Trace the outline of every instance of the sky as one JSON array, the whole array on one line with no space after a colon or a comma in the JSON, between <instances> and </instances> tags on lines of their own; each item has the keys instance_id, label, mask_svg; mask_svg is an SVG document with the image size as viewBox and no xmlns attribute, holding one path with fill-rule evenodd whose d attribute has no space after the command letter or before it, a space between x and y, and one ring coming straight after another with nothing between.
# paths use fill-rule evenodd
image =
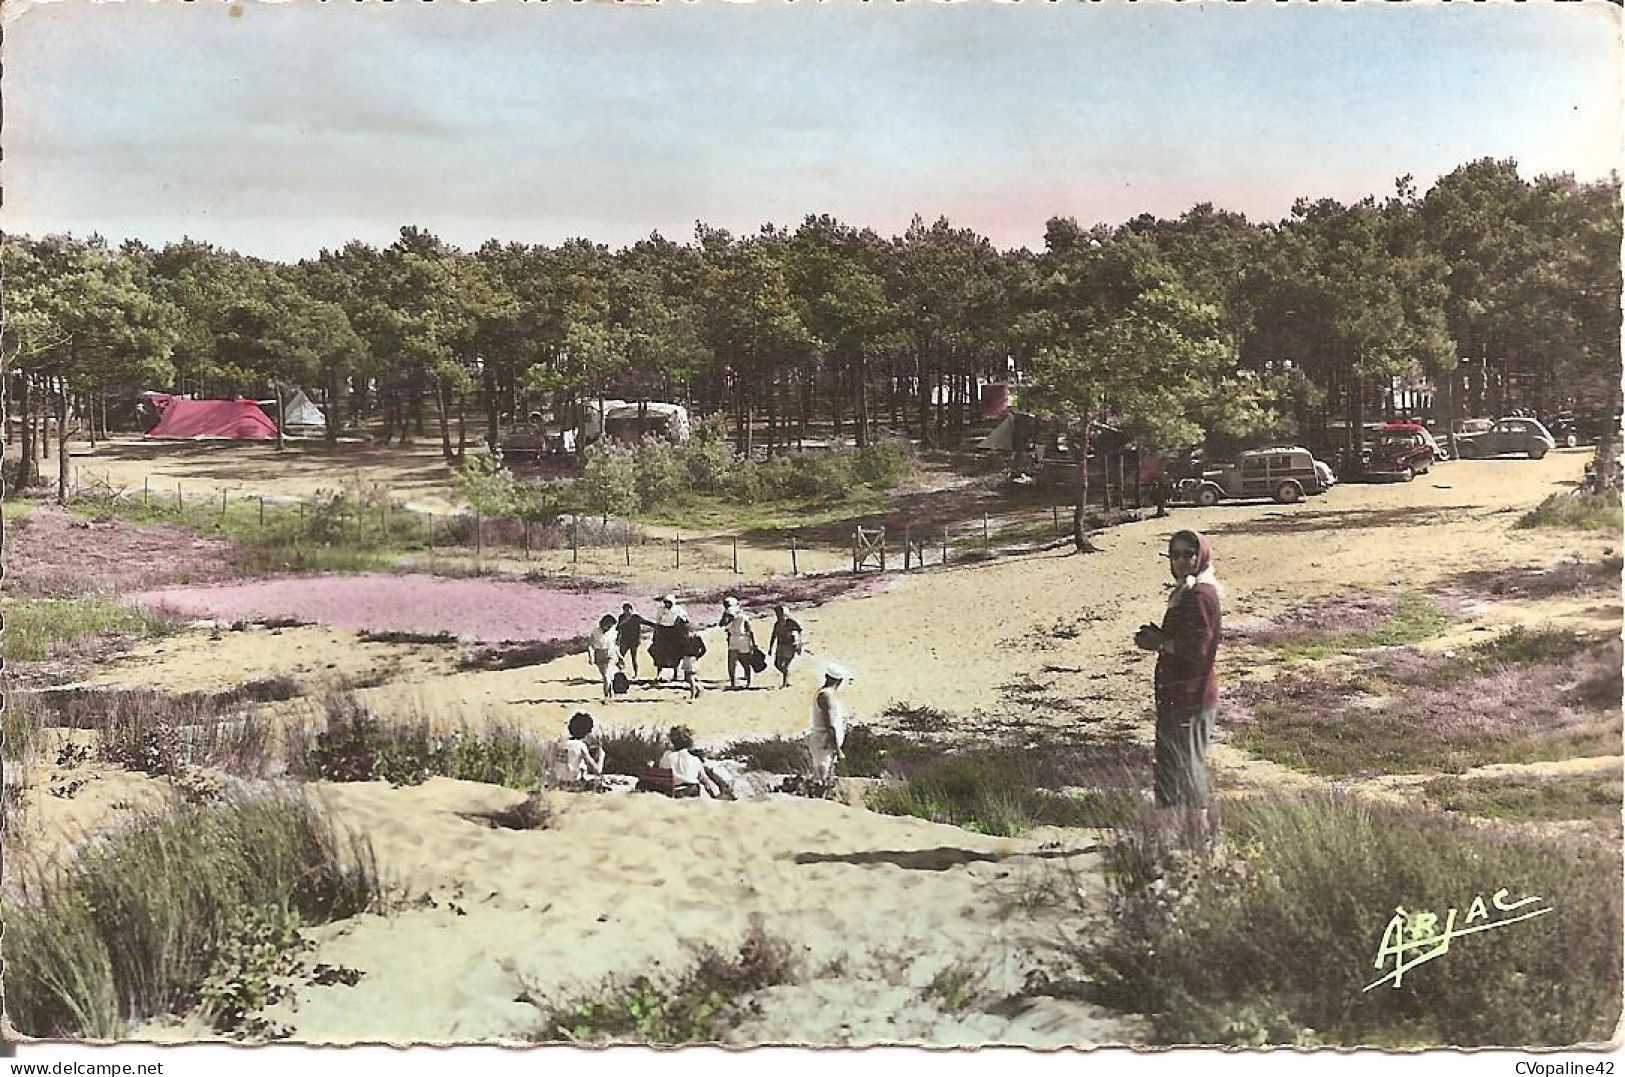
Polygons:
<instances>
[{"instance_id":1,"label":"sky","mask_svg":"<svg viewBox=\"0 0 1625 1077\"><path fill-rule=\"evenodd\" d=\"M580 235L618 248L655 232L686 241L698 220L741 233L823 212L891 236L919 215L977 229L1002 247L1041 247L1045 220L1058 215L1115 224L1143 212L1172 217L1203 201L1268 221L1288 215L1295 197L1380 198L1406 173L1422 188L1470 159L1516 157L1526 176L1565 171L1592 181L1619 169L1621 157L1621 8L1605 1L1449 4L1157 2L763 3L407 3L59 0L6 7L1 228L13 233L73 232L162 244L187 236L264 257L295 261L354 239L386 245L409 223L468 250L487 240L553 244Z\"/></svg>"}]
</instances>

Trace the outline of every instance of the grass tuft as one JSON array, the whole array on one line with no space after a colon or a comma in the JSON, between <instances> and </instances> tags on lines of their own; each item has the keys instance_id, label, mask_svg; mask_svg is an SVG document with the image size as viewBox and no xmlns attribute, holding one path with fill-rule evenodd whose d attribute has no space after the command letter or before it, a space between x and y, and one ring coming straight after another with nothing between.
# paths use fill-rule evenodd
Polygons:
<instances>
[{"instance_id":1,"label":"grass tuft","mask_svg":"<svg viewBox=\"0 0 1625 1077\"><path fill-rule=\"evenodd\" d=\"M753 918L742 942L731 955L710 947L700 948L689 968L663 981L648 976L607 980L591 996L548 1008L531 1039L535 1042L612 1042L670 1044L717 1042L749 1012L749 996L763 989L791 982L798 976L792 945L765 932L759 919Z\"/></svg>"},{"instance_id":2,"label":"grass tuft","mask_svg":"<svg viewBox=\"0 0 1625 1077\"><path fill-rule=\"evenodd\" d=\"M7 937L4 981L7 1010L16 1028L29 1036L119 1038L132 1022L191 1003L247 914L316 923L352 916L373 904L381 892L369 845L339 832L305 800L284 796L236 797L210 806L183 806L169 814L140 816L101 842L86 848L71 866L53 873L39 869L14 876L23 896L2 906Z\"/></svg>"},{"instance_id":3,"label":"grass tuft","mask_svg":"<svg viewBox=\"0 0 1625 1077\"><path fill-rule=\"evenodd\" d=\"M54 645L68 643L107 632L129 633L139 637L158 637L174 632L175 626L167 617L145 608L103 599L79 598L5 602L4 607L4 640L1 652L7 661L41 661L49 657Z\"/></svg>"}]
</instances>

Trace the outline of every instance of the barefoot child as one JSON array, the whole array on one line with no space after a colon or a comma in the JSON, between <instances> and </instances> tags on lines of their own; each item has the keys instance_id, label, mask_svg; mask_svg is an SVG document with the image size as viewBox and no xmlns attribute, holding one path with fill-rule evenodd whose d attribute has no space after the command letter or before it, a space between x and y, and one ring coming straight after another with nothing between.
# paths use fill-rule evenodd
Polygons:
<instances>
[{"instance_id":1,"label":"barefoot child","mask_svg":"<svg viewBox=\"0 0 1625 1077\"><path fill-rule=\"evenodd\" d=\"M600 674L604 701L609 703L614 697L614 677L618 670L616 634L616 617L607 614L600 619L597 629L589 635L588 646L589 659Z\"/></svg>"}]
</instances>

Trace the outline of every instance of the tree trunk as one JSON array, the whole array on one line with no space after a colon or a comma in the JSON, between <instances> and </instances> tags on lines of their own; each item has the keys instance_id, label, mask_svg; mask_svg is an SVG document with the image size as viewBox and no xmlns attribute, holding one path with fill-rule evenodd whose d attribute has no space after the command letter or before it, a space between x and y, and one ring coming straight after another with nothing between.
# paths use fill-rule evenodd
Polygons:
<instances>
[{"instance_id":1,"label":"tree trunk","mask_svg":"<svg viewBox=\"0 0 1625 1077\"><path fill-rule=\"evenodd\" d=\"M324 412L324 440L330 446L336 444L340 428L340 380L336 374L329 374L327 389L327 406Z\"/></svg>"},{"instance_id":2,"label":"tree trunk","mask_svg":"<svg viewBox=\"0 0 1625 1077\"><path fill-rule=\"evenodd\" d=\"M25 372L22 376L22 389L20 403L20 421L21 443L18 481L18 488L24 489L33 484L37 477L38 469L34 438L33 378Z\"/></svg>"},{"instance_id":3,"label":"tree trunk","mask_svg":"<svg viewBox=\"0 0 1625 1077\"><path fill-rule=\"evenodd\" d=\"M445 385L437 378L432 389L437 409L438 423L443 456L448 462L454 458L450 437L450 424L449 403L447 399Z\"/></svg>"},{"instance_id":4,"label":"tree trunk","mask_svg":"<svg viewBox=\"0 0 1625 1077\"><path fill-rule=\"evenodd\" d=\"M867 356L859 356L856 365L857 378L855 408L855 436L857 448L867 447L871 442L869 418L868 365Z\"/></svg>"},{"instance_id":5,"label":"tree trunk","mask_svg":"<svg viewBox=\"0 0 1625 1077\"><path fill-rule=\"evenodd\" d=\"M930 398L925 359L928 348L927 344L916 350L914 361L914 385L916 397L915 403L917 435L922 444L930 444Z\"/></svg>"},{"instance_id":6,"label":"tree trunk","mask_svg":"<svg viewBox=\"0 0 1625 1077\"><path fill-rule=\"evenodd\" d=\"M466 402L467 392L459 387L457 391L457 415L458 437L455 459L460 462L464 459L467 442L467 413Z\"/></svg>"},{"instance_id":7,"label":"tree trunk","mask_svg":"<svg viewBox=\"0 0 1625 1077\"><path fill-rule=\"evenodd\" d=\"M280 453L285 449L285 435L286 417L285 396L279 384L273 383L273 388L277 401L277 424L276 451Z\"/></svg>"},{"instance_id":8,"label":"tree trunk","mask_svg":"<svg viewBox=\"0 0 1625 1077\"><path fill-rule=\"evenodd\" d=\"M489 449L494 453L499 448L500 440L499 397L493 368L488 362L482 371L482 384L484 396L487 425L486 441Z\"/></svg>"},{"instance_id":9,"label":"tree trunk","mask_svg":"<svg viewBox=\"0 0 1625 1077\"><path fill-rule=\"evenodd\" d=\"M1074 449L1078 457L1077 467L1078 495L1073 514L1073 537L1075 552L1082 553L1098 552L1089 540L1085 523L1089 493L1088 439L1089 417L1086 411L1083 417L1081 429L1082 433L1074 439Z\"/></svg>"},{"instance_id":10,"label":"tree trunk","mask_svg":"<svg viewBox=\"0 0 1625 1077\"><path fill-rule=\"evenodd\" d=\"M57 412L58 434L58 484L57 501L59 505L66 505L68 501L69 475L69 456L67 447L68 435L67 417L68 413L68 386L65 379L60 379L58 385Z\"/></svg>"}]
</instances>

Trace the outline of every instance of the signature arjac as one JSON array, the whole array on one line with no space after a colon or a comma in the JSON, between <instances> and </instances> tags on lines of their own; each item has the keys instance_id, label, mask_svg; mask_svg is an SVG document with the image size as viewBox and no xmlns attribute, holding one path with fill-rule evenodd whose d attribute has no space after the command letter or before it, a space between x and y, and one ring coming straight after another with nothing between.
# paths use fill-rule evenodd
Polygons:
<instances>
[{"instance_id":1,"label":"signature arjac","mask_svg":"<svg viewBox=\"0 0 1625 1077\"><path fill-rule=\"evenodd\" d=\"M1547 914L1555 910L1548 906L1525 912L1518 911L1532 905L1540 905L1543 899L1533 895L1514 901L1509 900L1507 888L1496 890L1487 904L1482 894L1475 896L1460 927L1456 927L1458 911L1454 906L1448 909L1441 928L1439 915L1428 911L1408 912L1402 907L1397 907L1385 930L1374 965L1379 970L1384 969L1391 958L1394 963L1393 969L1361 990L1367 991L1389 982L1396 989L1401 986L1405 973L1448 952L1452 940L1465 935L1497 929Z\"/></svg>"}]
</instances>

